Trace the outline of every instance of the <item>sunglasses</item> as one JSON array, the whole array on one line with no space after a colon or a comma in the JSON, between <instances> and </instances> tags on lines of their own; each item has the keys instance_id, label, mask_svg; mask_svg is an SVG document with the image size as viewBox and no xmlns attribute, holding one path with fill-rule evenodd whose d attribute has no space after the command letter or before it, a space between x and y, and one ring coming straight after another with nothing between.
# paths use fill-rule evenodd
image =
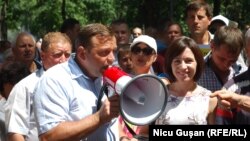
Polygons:
<instances>
[{"instance_id":1,"label":"sunglasses","mask_svg":"<svg viewBox=\"0 0 250 141\"><path fill-rule=\"evenodd\" d=\"M144 55L150 55L154 54L154 50L150 47L147 47L143 49L139 48L141 47L135 46L133 48L132 46L131 52L135 54L139 54L139 53L143 52Z\"/></svg>"}]
</instances>

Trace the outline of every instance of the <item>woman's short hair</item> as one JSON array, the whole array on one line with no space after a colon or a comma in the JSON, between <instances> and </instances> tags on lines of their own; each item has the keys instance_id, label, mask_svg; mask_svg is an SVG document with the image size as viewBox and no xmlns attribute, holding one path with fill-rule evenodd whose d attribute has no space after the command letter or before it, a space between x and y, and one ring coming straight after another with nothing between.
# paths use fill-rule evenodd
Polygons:
<instances>
[{"instance_id":1,"label":"woman's short hair","mask_svg":"<svg viewBox=\"0 0 250 141\"><path fill-rule=\"evenodd\" d=\"M193 52L195 59L197 63L197 66L195 75L193 79L196 81L199 79L203 71L205 63L204 60L203 55L196 42L192 39L188 37L184 36L182 36L173 41L167 49L165 56L165 63L164 67L165 73L167 73L172 81L176 81L176 79L172 71L172 66L171 66L173 59L174 59L178 56L187 48L188 48Z\"/></svg>"}]
</instances>

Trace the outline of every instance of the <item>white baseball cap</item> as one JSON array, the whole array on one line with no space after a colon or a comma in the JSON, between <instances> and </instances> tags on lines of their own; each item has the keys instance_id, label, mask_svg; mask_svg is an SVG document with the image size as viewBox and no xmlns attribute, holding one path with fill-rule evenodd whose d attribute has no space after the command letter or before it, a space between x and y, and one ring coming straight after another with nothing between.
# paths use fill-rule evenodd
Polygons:
<instances>
[{"instance_id":1,"label":"white baseball cap","mask_svg":"<svg viewBox=\"0 0 250 141\"><path fill-rule=\"evenodd\" d=\"M130 48L131 48L138 43L145 43L146 44L153 49L154 49L154 50L157 54L157 47L156 40L153 38L147 35L141 35L139 36L133 40L133 41L130 46Z\"/></svg>"},{"instance_id":2,"label":"white baseball cap","mask_svg":"<svg viewBox=\"0 0 250 141\"><path fill-rule=\"evenodd\" d=\"M211 23L215 21L223 21L221 22L225 23L226 26L230 25L229 24L230 19L229 21L229 19L221 15L216 15L218 16L213 17L211 21Z\"/></svg>"}]
</instances>

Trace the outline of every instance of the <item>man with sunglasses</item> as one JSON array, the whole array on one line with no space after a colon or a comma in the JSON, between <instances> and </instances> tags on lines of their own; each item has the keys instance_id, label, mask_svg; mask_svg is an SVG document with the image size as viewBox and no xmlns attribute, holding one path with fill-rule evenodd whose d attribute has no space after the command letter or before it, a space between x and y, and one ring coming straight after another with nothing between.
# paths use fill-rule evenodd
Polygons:
<instances>
[{"instance_id":1,"label":"man with sunglasses","mask_svg":"<svg viewBox=\"0 0 250 141\"><path fill-rule=\"evenodd\" d=\"M35 86L37 82L44 72L45 71L57 64L62 63L68 60L72 51L71 41L67 35L59 32L50 32L44 36L41 46L41 58L43 67L26 77L18 83L15 86L12 90L7 101L5 110L6 124L8 135L8 140L13 141L39 141L36 124L35 120L34 115L33 99Z\"/></svg>"}]
</instances>

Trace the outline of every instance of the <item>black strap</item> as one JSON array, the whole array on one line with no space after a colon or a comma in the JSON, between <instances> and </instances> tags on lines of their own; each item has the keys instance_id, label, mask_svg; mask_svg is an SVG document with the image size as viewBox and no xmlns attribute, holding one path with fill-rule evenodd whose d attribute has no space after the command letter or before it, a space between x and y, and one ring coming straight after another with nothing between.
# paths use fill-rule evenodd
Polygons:
<instances>
[{"instance_id":1,"label":"black strap","mask_svg":"<svg viewBox=\"0 0 250 141\"><path fill-rule=\"evenodd\" d=\"M148 137L147 137L140 135L136 134L132 128L128 125L126 121L123 120L125 124L125 125L130 133L134 136L132 137L136 139L139 141L149 141Z\"/></svg>"},{"instance_id":2,"label":"black strap","mask_svg":"<svg viewBox=\"0 0 250 141\"><path fill-rule=\"evenodd\" d=\"M131 130L131 128L127 123L127 122L123 120L123 121L125 124L125 125L129 131L134 137L136 134L132 128Z\"/></svg>"},{"instance_id":3,"label":"black strap","mask_svg":"<svg viewBox=\"0 0 250 141\"><path fill-rule=\"evenodd\" d=\"M106 96L108 96L108 86L109 85L105 84L101 87L100 93L97 100L98 100L97 103L97 112L101 107L102 103L102 99L105 93Z\"/></svg>"},{"instance_id":4,"label":"black strap","mask_svg":"<svg viewBox=\"0 0 250 141\"><path fill-rule=\"evenodd\" d=\"M97 106L97 111L101 108L102 102L102 98L104 95L105 93L108 98L108 84L104 84L101 88L100 93L98 97ZM130 133L134 136L132 137L136 139L139 141L147 141L149 140L148 137L146 137L139 135L136 134L127 123L127 122L123 120L125 124L125 125Z\"/></svg>"}]
</instances>

